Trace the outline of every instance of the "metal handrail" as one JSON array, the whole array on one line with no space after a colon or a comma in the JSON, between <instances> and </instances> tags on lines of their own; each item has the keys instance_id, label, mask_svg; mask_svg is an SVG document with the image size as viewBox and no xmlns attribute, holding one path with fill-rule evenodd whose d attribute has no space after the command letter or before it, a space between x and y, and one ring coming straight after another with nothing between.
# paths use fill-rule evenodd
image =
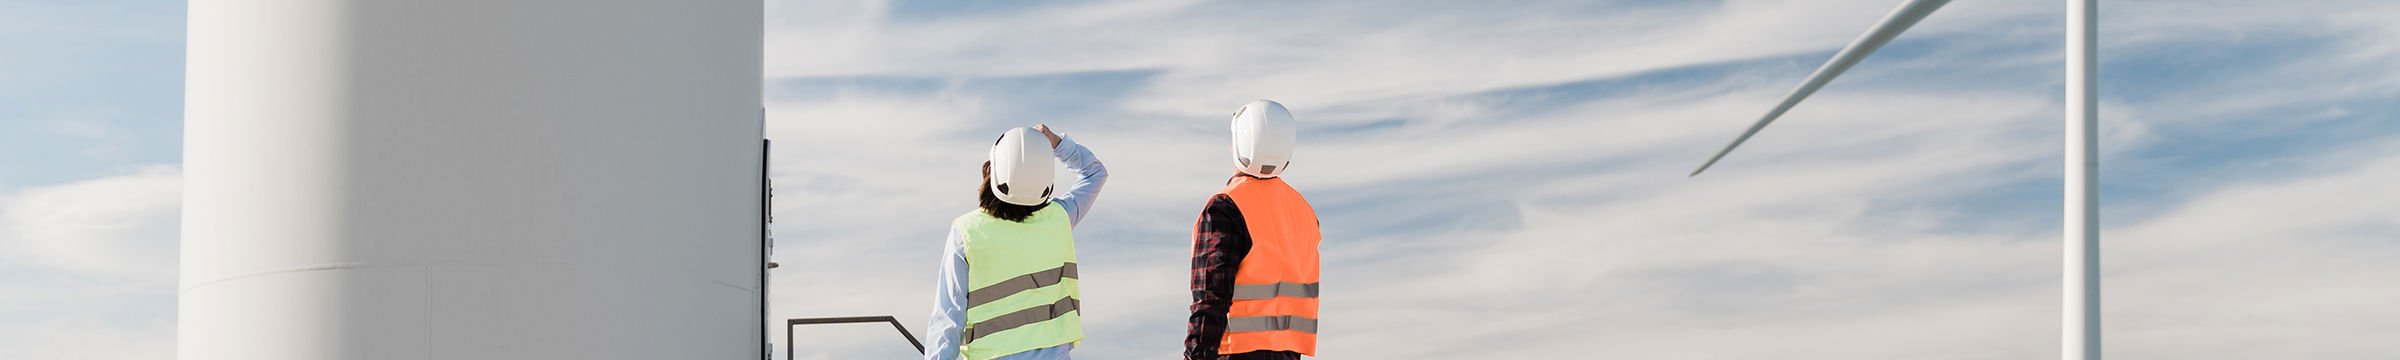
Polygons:
<instances>
[{"instance_id":1,"label":"metal handrail","mask_svg":"<svg viewBox=\"0 0 2400 360\"><path fill-rule=\"evenodd\" d=\"M794 338L792 332L793 326L805 325L855 323L865 323L882 322L889 323L915 347L921 354L925 352L924 345L893 317L888 316L838 317L816 318L803 318L787 319L786 334L787 360L794 359Z\"/></svg>"}]
</instances>

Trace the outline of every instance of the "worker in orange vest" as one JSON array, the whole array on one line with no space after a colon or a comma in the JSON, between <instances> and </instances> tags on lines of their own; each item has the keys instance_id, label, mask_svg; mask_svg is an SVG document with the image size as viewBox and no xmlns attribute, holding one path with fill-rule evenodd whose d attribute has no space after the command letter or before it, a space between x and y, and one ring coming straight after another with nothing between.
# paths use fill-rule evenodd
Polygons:
<instances>
[{"instance_id":1,"label":"worker in orange vest","mask_svg":"<svg viewBox=\"0 0 2400 360\"><path fill-rule=\"evenodd\" d=\"M1238 174L1210 198L1195 226L1192 281L1193 298L1185 354L1186 360L1287 359L1315 356L1318 308L1319 240L1318 220L1310 204L1281 178L1289 166L1297 128L1288 109L1271 100L1255 100L1236 110L1232 120L1232 148Z\"/></svg>"}]
</instances>

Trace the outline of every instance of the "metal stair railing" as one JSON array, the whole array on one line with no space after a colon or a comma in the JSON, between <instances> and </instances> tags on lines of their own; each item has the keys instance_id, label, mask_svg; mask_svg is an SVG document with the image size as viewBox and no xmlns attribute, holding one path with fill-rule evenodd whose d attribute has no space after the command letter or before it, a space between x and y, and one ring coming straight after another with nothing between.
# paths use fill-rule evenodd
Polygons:
<instances>
[{"instance_id":1,"label":"metal stair railing","mask_svg":"<svg viewBox=\"0 0 2400 360\"><path fill-rule=\"evenodd\" d=\"M891 324L920 354L925 352L924 345L892 316L837 317L815 318L801 318L787 319L786 334L786 350L787 360L794 359L794 338L791 330L797 325L809 325L882 322Z\"/></svg>"}]
</instances>

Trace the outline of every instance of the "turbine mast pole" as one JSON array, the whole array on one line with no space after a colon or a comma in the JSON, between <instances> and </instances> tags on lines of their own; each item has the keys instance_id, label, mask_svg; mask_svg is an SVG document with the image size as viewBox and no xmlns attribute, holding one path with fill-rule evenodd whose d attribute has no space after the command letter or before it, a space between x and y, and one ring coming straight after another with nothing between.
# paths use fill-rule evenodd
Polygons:
<instances>
[{"instance_id":1,"label":"turbine mast pole","mask_svg":"<svg viewBox=\"0 0 2400 360\"><path fill-rule=\"evenodd\" d=\"M2097 189L2099 165L2098 157L2096 80L2097 54L2097 0L2068 0L2066 25L2065 106L2065 145L2064 272L2062 340L2062 358L2069 360L2101 360L2099 250L2099 222Z\"/></svg>"}]
</instances>

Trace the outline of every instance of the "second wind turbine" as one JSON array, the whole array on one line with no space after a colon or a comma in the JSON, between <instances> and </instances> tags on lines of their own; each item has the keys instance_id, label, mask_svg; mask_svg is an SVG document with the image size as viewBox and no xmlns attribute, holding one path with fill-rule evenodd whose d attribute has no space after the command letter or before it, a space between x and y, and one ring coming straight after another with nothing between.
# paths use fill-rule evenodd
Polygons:
<instances>
[{"instance_id":1,"label":"second wind turbine","mask_svg":"<svg viewBox=\"0 0 2400 360\"><path fill-rule=\"evenodd\" d=\"M2097 185L2098 163L2097 152L2096 47L2097 0L2068 0L2066 12L2065 147L2064 241L2065 257L2063 273L2062 360L2100 360L2099 265L2099 242ZM1910 0L1880 21L1873 29L1838 52L1774 108L1691 174L1697 176L1773 121L1864 58L1945 4L1950 0Z\"/></svg>"}]
</instances>

